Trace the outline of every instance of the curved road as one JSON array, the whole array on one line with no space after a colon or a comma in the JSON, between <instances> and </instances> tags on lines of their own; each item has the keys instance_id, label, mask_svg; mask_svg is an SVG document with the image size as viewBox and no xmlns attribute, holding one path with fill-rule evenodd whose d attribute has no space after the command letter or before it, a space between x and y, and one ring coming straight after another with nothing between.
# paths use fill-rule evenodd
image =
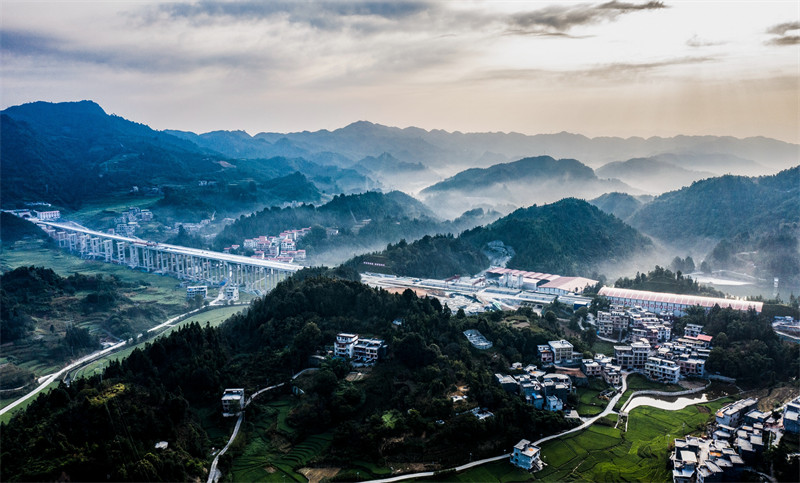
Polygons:
<instances>
[{"instance_id":1,"label":"curved road","mask_svg":"<svg viewBox=\"0 0 800 483\"><path fill-rule=\"evenodd\" d=\"M537 446L543 443L585 429L601 418L612 413L615 405L625 392L627 388L627 379L628 373L623 373L622 383L622 387L618 394L612 398L604 411L580 425L564 432L542 438L532 443ZM376 483L389 483L411 479L435 476L436 472L421 472L419 473L401 475L384 479L370 480ZM484 459L450 469L439 471L452 471L459 472L473 467L504 459L509 458L510 453Z\"/></svg>"},{"instance_id":2,"label":"curved road","mask_svg":"<svg viewBox=\"0 0 800 483\"><path fill-rule=\"evenodd\" d=\"M42 381L38 387L0 410L0 415L4 414L20 404L36 395L50 384L59 378L64 374L85 364L105 355L121 348L128 343L124 341L99 351L95 352L81 358L65 367L59 371L48 376L44 376L38 380Z\"/></svg>"},{"instance_id":3,"label":"curved road","mask_svg":"<svg viewBox=\"0 0 800 483\"><path fill-rule=\"evenodd\" d=\"M226 445L215 457L210 468L207 483L216 483L222 475L220 471L217 468L219 459L228 449L237 437L242 422L244 417L244 411L240 412L240 413L230 439ZM279 384L267 387L254 392L245 402L245 408L252 402L254 398L263 393L283 386L286 384L284 383L279 383ZM291 380L295 379L306 372L316 371L318 368L307 368L292 376Z\"/></svg>"}]
</instances>

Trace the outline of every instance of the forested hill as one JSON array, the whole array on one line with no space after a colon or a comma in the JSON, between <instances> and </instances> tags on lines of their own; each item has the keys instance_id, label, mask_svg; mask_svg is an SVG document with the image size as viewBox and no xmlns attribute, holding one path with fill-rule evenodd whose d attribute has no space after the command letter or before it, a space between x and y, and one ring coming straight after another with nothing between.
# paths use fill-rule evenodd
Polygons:
<instances>
[{"instance_id":1,"label":"forested hill","mask_svg":"<svg viewBox=\"0 0 800 483\"><path fill-rule=\"evenodd\" d=\"M429 209L415 199L401 192L395 191L389 193L369 192L356 195L338 195L322 206L303 205L284 208L276 207L268 208L248 216L242 216L234 223L224 228L214 241L214 247L219 250L234 244L242 244L244 239L265 235L276 235L284 230L311 227L311 232L299 240L298 247L306 250L311 264L337 265L359 252L363 253L375 250L402 239L411 240L438 233L455 233L496 220L500 216L496 212L479 209L467 211L453 221L442 221L432 215Z\"/></svg>"},{"instance_id":2,"label":"forested hill","mask_svg":"<svg viewBox=\"0 0 800 483\"><path fill-rule=\"evenodd\" d=\"M641 201L629 194L617 192L610 192L602 195L590 201L590 203L607 213L612 214L622 220L626 219L630 216L644 204Z\"/></svg>"},{"instance_id":3,"label":"forested hill","mask_svg":"<svg viewBox=\"0 0 800 483\"><path fill-rule=\"evenodd\" d=\"M511 163L496 164L488 168L472 168L461 172L452 177L431 186L422 191L423 195L454 190L469 190L479 187L483 188L490 185L529 180L539 180L550 179L557 180L592 181L597 179L592 169L576 160L572 159L563 159L557 160L549 156L525 158Z\"/></svg>"},{"instance_id":4,"label":"forested hill","mask_svg":"<svg viewBox=\"0 0 800 483\"><path fill-rule=\"evenodd\" d=\"M285 230L317 226L328 228L348 229L367 220L378 222L388 219L394 220L426 218L434 219L432 213L419 201L399 191L394 191L389 193L371 192L352 195L337 195L329 202L318 207L306 204L296 207L279 208L279 207L266 208L249 216L242 216L234 223L225 227L215 240L215 246L219 248L235 243L240 244L243 239L256 237L262 235L276 235Z\"/></svg>"},{"instance_id":5,"label":"forested hill","mask_svg":"<svg viewBox=\"0 0 800 483\"><path fill-rule=\"evenodd\" d=\"M233 424L220 418L219 397L225 387L243 387L247 395L264 386L287 381L290 374L308 366L308 356L331 345L339 331L383 338L389 345L389 355L360 382L346 381L348 366L341 361L328 361L303 384L305 395L286 398L289 413L282 425L259 428L286 448L319 433L333 434L333 445L314 455L316 463L340 466L349 460L382 467L388 461L423 462L433 454L444 467L467 462L471 452L475 460L504 452L522 437L537 438L570 427L561 412L540 411L496 385L492 375L517 360L534 361L537 344L565 336L558 327L530 313L515 316L515 326L495 320L453 314L433 299L418 299L412 292L389 294L352 281L317 277L319 270L306 271L279 285L271 294L254 302L247 313L234 317L219 328L202 328L196 322L135 351L122 362L112 361L101 378L79 379L38 397L27 409L2 427L4 445L0 460L1 481L37 480L92 481L193 481L205 479L212 444L219 448ZM488 408L495 416L480 422L471 413L457 414L448 395L453 385L469 386L469 403ZM462 332L467 329L478 329L499 347L489 352L473 350ZM256 403L248 408L248 419L256 420L265 408ZM230 476L230 459L221 459L220 470ZM168 441L168 449L153 450L155 442ZM391 323L399 317L404 323L398 327ZM585 349L579 339L575 348Z\"/></svg>"},{"instance_id":6,"label":"forested hill","mask_svg":"<svg viewBox=\"0 0 800 483\"><path fill-rule=\"evenodd\" d=\"M628 221L642 231L663 240L674 241L703 237L718 239L732 237L742 232L766 233L774 231L782 225L800 223L800 165L774 175L755 178L728 175L695 182L691 186L661 195L634 213Z\"/></svg>"},{"instance_id":7,"label":"forested hill","mask_svg":"<svg viewBox=\"0 0 800 483\"><path fill-rule=\"evenodd\" d=\"M280 188L267 186L269 181L299 171L315 185L312 189L330 193L359 192L380 187L378 183L353 170L323 165L301 158L289 151L272 151L269 159L234 159L202 145L195 144L191 136L178 137L104 112L100 106L90 101L60 103L38 102L11 107L1 112L0 188L5 206L13 206L25 201L46 201L64 208L77 209L86 201L127 193L135 186L142 192L151 188L182 187L189 191L196 190L199 181L211 181L231 188L231 192L219 191L204 201L214 204L239 203L245 210L252 204L260 207L267 203L306 200L310 197L288 198L275 197ZM245 194L255 199L241 199L239 187L254 184L256 188Z\"/></svg>"},{"instance_id":8,"label":"forested hill","mask_svg":"<svg viewBox=\"0 0 800 483\"><path fill-rule=\"evenodd\" d=\"M650 241L625 223L582 200L568 198L551 204L520 209L488 225L463 232L458 238L444 237L425 239L409 244L401 243L389 246L387 250L371 255L388 264L390 270L402 275L439 278L445 276L474 274L479 263L482 269L487 268L489 261L485 253L489 242L498 241L513 249L514 255L506 265L511 268L569 275L585 275L591 273L600 264L621 261L638 252L652 247ZM359 264L368 259L362 257L348 263L363 271ZM442 267L448 267L451 273L442 273Z\"/></svg>"},{"instance_id":9,"label":"forested hill","mask_svg":"<svg viewBox=\"0 0 800 483\"><path fill-rule=\"evenodd\" d=\"M549 156L527 157L511 163L497 164L487 168L471 168L426 188L419 193L424 201L440 213L451 213L455 210L462 210L466 207L489 206L501 207L511 205L512 209L518 207L541 203L551 203L565 197L565 194L589 199L611 191L637 192L637 190L616 179L599 179L591 168L574 159L555 159Z\"/></svg>"},{"instance_id":10,"label":"forested hill","mask_svg":"<svg viewBox=\"0 0 800 483\"><path fill-rule=\"evenodd\" d=\"M572 198L567 198L551 204L520 209L486 227L477 228L462 234L463 238L475 246L481 247L494 240L499 240L512 247L516 253L508 263L509 268L538 271L568 275L586 275L599 264L622 261L641 250L651 247L651 242L631 227L612 215L607 214L585 201Z\"/></svg>"},{"instance_id":11,"label":"forested hill","mask_svg":"<svg viewBox=\"0 0 800 483\"><path fill-rule=\"evenodd\" d=\"M3 111L0 127L2 134L2 178L0 187L5 200L26 199L44 199L63 206L78 207L84 200L101 197L115 190L129 190L133 185L150 186L159 182L178 181L188 177L208 176L223 169L208 152L189 142L116 116L109 116L95 103L88 101L56 104L41 102L12 107Z\"/></svg>"}]
</instances>

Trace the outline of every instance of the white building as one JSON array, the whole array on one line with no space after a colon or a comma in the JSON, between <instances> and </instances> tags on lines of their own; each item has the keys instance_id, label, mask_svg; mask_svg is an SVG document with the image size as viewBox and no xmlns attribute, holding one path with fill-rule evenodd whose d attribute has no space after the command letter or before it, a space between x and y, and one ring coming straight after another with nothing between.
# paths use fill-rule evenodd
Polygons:
<instances>
[{"instance_id":1,"label":"white building","mask_svg":"<svg viewBox=\"0 0 800 483\"><path fill-rule=\"evenodd\" d=\"M34 211L33 213L38 219L43 221L56 220L60 218L60 210L53 210L51 211Z\"/></svg>"},{"instance_id":2,"label":"white building","mask_svg":"<svg viewBox=\"0 0 800 483\"><path fill-rule=\"evenodd\" d=\"M225 389L221 400L222 406L223 417L238 416L244 408L245 401L243 388L235 388L233 389Z\"/></svg>"},{"instance_id":3,"label":"white building","mask_svg":"<svg viewBox=\"0 0 800 483\"><path fill-rule=\"evenodd\" d=\"M693 306L700 306L708 310L718 305L722 308L730 307L736 310L746 311L752 308L760 314L763 306L762 302L736 300L688 295L665 293L606 287L602 287L598 294L605 297L612 303L630 307L639 306L647 310L659 313L680 313Z\"/></svg>"},{"instance_id":4,"label":"white building","mask_svg":"<svg viewBox=\"0 0 800 483\"><path fill-rule=\"evenodd\" d=\"M186 294L187 300L194 299L197 294L202 295L203 299L207 298L208 287L204 285L202 286L191 286L187 287L187 296Z\"/></svg>"},{"instance_id":5,"label":"white building","mask_svg":"<svg viewBox=\"0 0 800 483\"><path fill-rule=\"evenodd\" d=\"M684 329L684 337L696 337L703 332L703 326L695 324L687 324Z\"/></svg>"},{"instance_id":6,"label":"white building","mask_svg":"<svg viewBox=\"0 0 800 483\"><path fill-rule=\"evenodd\" d=\"M224 291L224 296L225 300L232 301L239 301L239 288L237 284L230 283L225 286Z\"/></svg>"},{"instance_id":7,"label":"white building","mask_svg":"<svg viewBox=\"0 0 800 483\"><path fill-rule=\"evenodd\" d=\"M673 361L656 357L650 357L645 365L645 375L652 380L665 383L677 383L680 378L680 367Z\"/></svg>"},{"instance_id":8,"label":"white building","mask_svg":"<svg viewBox=\"0 0 800 483\"><path fill-rule=\"evenodd\" d=\"M529 440L523 439L515 445L510 458L512 464L528 471L541 469L540 448L534 445Z\"/></svg>"},{"instance_id":9,"label":"white building","mask_svg":"<svg viewBox=\"0 0 800 483\"><path fill-rule=\"evenodd\" d=\"M549 411L556 411L563 410L563 402L558 397L554 396L547 396L545 399L545 409Z\"/></svg>"},{"instance_id":10,"label":"white building","mask_svg":"<svg viewBox=\"0 0 800 483\"><path fill-rule=\"evenodd\" d=\"M557 341L549 341L548 344L553 354L553 363L558 364L564 362L572 362L573 346L572 344L565 340L559 340Z\"/></svg>"},{"instance_id":11,"label":"white building","mask_svg":"<svg viewBox=\"0 0 800 483\"><path fill-rule=\"evenodd\" d=\"M384 341L379 339L360 338L358 334L343 333L339 333L334 344L334 355L338 357L345 357L357 363L370 364L375 364L381 355L381 351L385 346Z\"/></svg>"},{"instance_id":12,"label":"white building","mask_svg":"<svg viewBox=\"0 0 800 483\"><path fill-rule=\"evenodd\" d=\"M783 424L785 431L796 434L800 433L800 424L797 419L800 415L800 397L799 397L786 405L783 416Z\"/></svg>"}]
</instances>

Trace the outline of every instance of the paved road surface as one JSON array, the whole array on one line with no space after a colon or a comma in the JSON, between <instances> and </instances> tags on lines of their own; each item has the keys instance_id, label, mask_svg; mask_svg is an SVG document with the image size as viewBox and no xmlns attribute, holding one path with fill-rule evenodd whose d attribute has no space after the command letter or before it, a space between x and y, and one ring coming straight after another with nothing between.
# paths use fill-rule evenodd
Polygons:
<instances>
[{"instance_id":1,"label":"paved road surface","mask_svg":"<svg viewBox=\"0 0 800 483\"><path fill-rule=\"evenodd\" d=\"M56 373L40 378L39 381L43 380L38 387L0 410L0 415L4 414L17 406L23 402L33 397L64 374L70 371L107 354L121 348L127 344L124 341L107 348L87 355L68 365Z\"/></svg>"},{"instance_id":2,"label":"paved road surface","mask_svg":"<svg viewBox=\"0 0 800 483\"><path fill-rule=\"evenodd\" d=\"M539 446L539 444L585 429L601 418L612 413L615 405L627 389L627 373L623 373L622 388L620 392L610 400L608 405L605 410L598 415L588 420L579 426L560 433L542 438L532 444ZM435 472L420 472L422 473L407 474L383 479L371 480L375 483L389 483L411 479L435 476ZM509 458L510 454L504 454L499 456L483 459L453 468L457 472L488 463Z\"/></svg>"}]
</instances>

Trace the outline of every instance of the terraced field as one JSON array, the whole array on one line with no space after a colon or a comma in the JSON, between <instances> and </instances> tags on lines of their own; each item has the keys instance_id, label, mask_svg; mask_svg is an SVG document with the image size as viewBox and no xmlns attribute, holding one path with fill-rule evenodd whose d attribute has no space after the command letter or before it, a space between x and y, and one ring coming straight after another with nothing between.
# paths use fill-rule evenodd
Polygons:
<instances>
[{"instance_id":1,"label":"terraced field","mask_svg":"<svg viewBox=\"0 0 800 483\"><path fill-rule=\"evenodd\" d=\"M627 432L611 427L594 425L584 431L546 443L542 447L543 460L548 464L542 471L534 474L535 479L547 481L581 480L592 481L669 481L671 477L667 464L669 444L675 437L701 430L716 410L730 402L729 397L721 400L688 407L679 411L667 411L645 406L634 409L629 416Z\"/></svg>"},{"instance_id":2,"label":"terraced field","mask_svg":"<svg viewBox=\"0 0 800 483\"><path fill-rule=\"evenodd\" d=\"M291 402L284 399L264 404L260 413L248 423L246 434L246 445L240 454L234 456L231 471L232 481L289 481L306 482L306 478L297 471L321 455L326 453L333 439L333 433L325 433L314 435L292 447L288 451L281 445L282 439L275 436L275 432L291 437L295 432L284 422L291 408Z\"/></svg>"}]
</instances>

